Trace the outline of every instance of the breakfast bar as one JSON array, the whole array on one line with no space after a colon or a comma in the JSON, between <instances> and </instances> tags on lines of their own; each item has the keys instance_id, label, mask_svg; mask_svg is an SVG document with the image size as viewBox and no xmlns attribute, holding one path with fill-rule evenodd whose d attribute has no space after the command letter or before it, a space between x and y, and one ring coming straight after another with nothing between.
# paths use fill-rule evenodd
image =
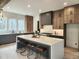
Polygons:
<instances>
[{"instance_id":1,"label":"breakfast bar","mask_svg":"<svg viewBox=\"0 0 79 59\"><path fill-rule=\"evenodd\" d=\"M48 50L47 49L48 52L47 53L49 57L46 59L63 59L64 57L64 40L63 39L50 37L45 36L35 37L37 38L33 37L33 35L20 35L16 37L16 42L19 43L17 42L22 42L23 39L24 41L25 43L25 41L35 45L36 43L37 46L41 46L47 48ZM18 45L17 46L18 48Z\"/></svg>"}]
</instances>

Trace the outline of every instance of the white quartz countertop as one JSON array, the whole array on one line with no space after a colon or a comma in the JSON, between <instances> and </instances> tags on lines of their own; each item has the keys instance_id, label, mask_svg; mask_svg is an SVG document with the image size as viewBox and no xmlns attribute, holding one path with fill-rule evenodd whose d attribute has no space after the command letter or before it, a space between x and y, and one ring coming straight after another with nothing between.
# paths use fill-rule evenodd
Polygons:
<instances>
[{"instance_id":1,"label":"white quartz countertop","mask_svg":"<svg viewBox=\"0 0 79 59\"><path fill-rule=\"evenodd\" d=\"M56 38L49 37L45 36L40 36L40 38L32 38L32 35L19 35L21 36L17 36L17 37L27 40L40 43L48 45L52 45L57 43L64 42L64 39Z\"/></svg>"}]
</instances>

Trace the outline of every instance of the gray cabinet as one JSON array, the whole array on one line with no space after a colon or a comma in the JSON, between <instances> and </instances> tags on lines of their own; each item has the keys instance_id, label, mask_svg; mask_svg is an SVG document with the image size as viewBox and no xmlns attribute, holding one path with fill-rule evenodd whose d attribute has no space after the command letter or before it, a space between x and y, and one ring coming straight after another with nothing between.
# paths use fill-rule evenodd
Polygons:
<instances>
[{"instance_id":1,"label":"gray cabinet","mask_svg":"<svg viewBox=\"0 0 79 59\"><path fill-rule=\"evenodd\" d=\"M16 36L19 35L23 35L32 34L34 33L16 33L14 34L4 34L0 35L0 45L5 44L7 44L11 43L16 42Z\"/></svg>"},{"instance_id":2,"label":"gray cabinet","mask_svg":"<svg viewBox=\"0 0 79 59\"><path fill-rule=\"evenodd\" d=\"M11 43L16 41L16 34L6 34L4 35L0 35L0 46L2 44Z\"/></svg>"},{"instance_id":3,"label":"gray cabinet","mask_svg":"<svg viewBox=\"0 0 79 59\"><path fill-rule=\"evenodd\" d=\"M42 13L41 12L40 17L41 28L45 25L52 25L53 12L51 11L49 12Z\"/></svg>"}]
</instances>

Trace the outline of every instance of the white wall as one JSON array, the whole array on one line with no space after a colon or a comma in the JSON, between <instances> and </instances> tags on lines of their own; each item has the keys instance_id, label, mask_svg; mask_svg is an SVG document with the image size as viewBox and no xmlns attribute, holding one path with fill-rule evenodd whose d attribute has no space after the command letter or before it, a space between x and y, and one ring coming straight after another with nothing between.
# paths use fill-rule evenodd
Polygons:
<instances>
[{"instance_id":1,"label":"white wall","mask_svg":"<svg viewBox=\"0 0 79 59\"><path fill-rule=\"evenodd\" d=\"M24 15L22 15L14 13L4 11L3 14L3 16L9 19L12 18L14 18L18 20L19 19L24 19Z\"/></svg>"},{"instance_id":2,"label":"white wall","mask_svg":"<svg viewBox=\"0 0 79 59\"><path fill-rule=\"evenodd\" d=\"M39 21L40 20L39 15L39 14L35 15L34 14L33 25L33 31L35 32L37 29L37 21Z\"/></svg>"},{"instance_id":3,"label":"white wall","mask_svg":"<svg viewBox=\"0 0 79 59\"><path fill-rule=\"evenodd\" d=\"M67 32L66 30L67 34L67 40L66 43L67 41L66 45L69 47L76 48L78 48L78 42L79 36L78 38L79 34L79 24L68 24L67 27Z\"/></svg>"}]
</instances>

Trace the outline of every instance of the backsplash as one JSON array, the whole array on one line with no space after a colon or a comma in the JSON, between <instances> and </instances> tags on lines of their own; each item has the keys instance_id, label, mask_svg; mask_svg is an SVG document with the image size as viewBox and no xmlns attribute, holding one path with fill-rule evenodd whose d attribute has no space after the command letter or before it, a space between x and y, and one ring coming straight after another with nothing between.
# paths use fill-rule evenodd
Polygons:
<instances>
[{"instance_id":1,"label":"backsplash","mask_svg":"<svg viewBox=\"0 0 79 59\"><path fill-rule=\"evenodd\" d=\"M44 25L43 29L40 30L42 34L43 33L52 33L52 35L64 36L63 35L63 29L53 29L53 26L51 25Z\"/></svg>"},{"instance_id":2,"label":"backsplash","mask_svg":"<svg viewBox=\"0 0 79 59\"><path fill-rule=\"evenodd\" d=\"M52 25L44 25L42 29L39 31L47 33L52 33L53 29L52 31L53 28Z\"/></svg>"},{"instance_id":3,"label":"backsplash","mask_svg":"<svg viewBox=\"0 0 79 59\"><path fill-rule=\"evenodd\" d=\"M63 29L53 29L53 35L64 36L63 31Z\"/></svg>"}]
</instances>

